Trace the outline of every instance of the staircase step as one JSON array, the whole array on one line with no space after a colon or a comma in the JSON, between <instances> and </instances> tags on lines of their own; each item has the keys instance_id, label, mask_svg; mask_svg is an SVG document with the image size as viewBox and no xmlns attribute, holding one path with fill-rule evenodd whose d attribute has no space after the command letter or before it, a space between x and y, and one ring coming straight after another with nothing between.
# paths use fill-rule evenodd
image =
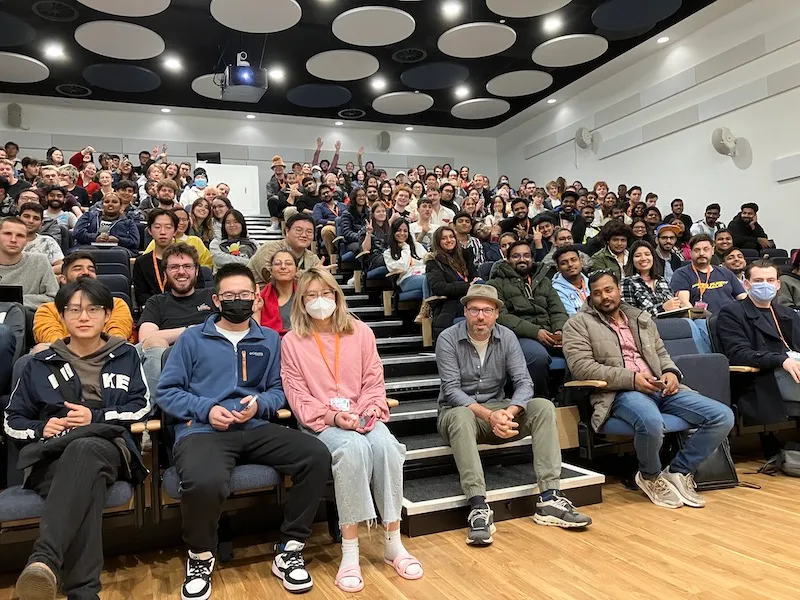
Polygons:
<instances>
[{"instance_id":1,"label":"staircase step","mask_svg":"<svg viewBox=\"0 0 800 600\"><path fill-rule=\"evenodd\" d=\"M429 400L401 401L399 405L391 409L391 418L390 423L426 419L436 419L438 412L438 400L433 399Z\"/></svg>"},{"instance_id":2,"label":"staircase step","mask_svg":"<svg viewBox=\"0 0 800 600\"><path fill-rule=\"evenodd\" d=\"M423 376L411 375L406 376L386 378L385 383L387 394L389 394L406 391L428 391L435 392L438 396L438 390L441 383L439 376Z\"/></svg>"},{"instance_id":3,"label":"staircase step","mask_svg":"<svg viewBox=\"0 0 800 600\"><path fill-rule=\"evenodd\" d=\"M349 307L350 312L357 315L360 319L371 318L384 318L383 306L367 305L362 305L360 306Z\"/></svg>"},{"instance_id":4,"label":"staircase step","mask_svg":"<svg viewBox=\"0 0 800 600\"><path fill-rule=\"evenodd\" d=\"M422 335L400 335L392 337L377 338L376 342L379 352L386 352L392 350L410 350L414 348L422 348Z\"/></svg>"},{"instance_id":5,"label":"staircase step","mask_svg":"<svg viewBox=\"0 0 800 600\"><path fill-rule=\"evenodd\" d=\"M423 376L428 375L436 375L437 373L435 354L426 352L418 352L409 354L398 354L382 357L382 363L384 367L385 377L395 377L409 375Z\"/></svg>"},{"instance_id":6,"label":"staircase step","mask_svg":"<svg viewBox=\"0 0 800 600\"><path fill-rule=\"evenodd\" d=\"M398 335L402 333L404 328L402 320L384 320L382 321L364 321L365 324L372 328L376 338L384 338Z\"/></svg>"},{"instance_id":7,"label":"staircase step","mask_svg":"<svg viewBox=\"0 0 800 600\"><path fill-rule=\"evenodd\" d=\"M407 448L406 461L421 460L449 456L453 454L451 447L445 443L438 433L406 436L398 436L398 440L405 444ZM478 450L482 453L512 449L530 447L532 437L528 436L523 438L502 444L478 444Z\"/></svg>"}]
</instances>

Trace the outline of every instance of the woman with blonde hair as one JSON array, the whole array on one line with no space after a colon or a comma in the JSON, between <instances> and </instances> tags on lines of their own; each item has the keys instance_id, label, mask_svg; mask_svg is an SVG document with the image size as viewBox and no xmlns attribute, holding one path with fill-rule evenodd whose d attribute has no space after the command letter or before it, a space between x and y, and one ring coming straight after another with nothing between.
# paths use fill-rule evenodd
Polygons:
<instances>
[{"instance_id":1,"label":"woman with blonde hair","mask_svg":"<svg viewBox=\"0 0 800 600\"><path fill-rule=\"evenodd\" d=\"M385 425L389 418L382 365L372 329L349 314L344 294L330 273L323 268L313 267L300 276L291 313L291 331L286 334L282 343L281 371L284 391L299 425L325 443L331 453L334 485L342 535L342 560L334 583L345 592L357 592L363 589L364 583L359 563L358 524L365 521L369 528L376 520L376 505L385 529L384 559L404 579L419 579L424 574L421 565L403 546L399 531L403 493L403 466L406 451Z\"/></svg>"}]
</instances>

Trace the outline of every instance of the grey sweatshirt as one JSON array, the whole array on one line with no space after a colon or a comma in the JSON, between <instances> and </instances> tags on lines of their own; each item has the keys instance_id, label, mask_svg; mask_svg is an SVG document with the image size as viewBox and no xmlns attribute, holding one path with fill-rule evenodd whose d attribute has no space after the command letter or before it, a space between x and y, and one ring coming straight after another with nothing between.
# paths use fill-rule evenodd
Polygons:
<instances>
[{"instance_id":1,"label":"grey sweatshirt","mask_svg":"<svg viewBox=\"0 0 800 600\"><path fill-rule=\"evenodd\" d=\"M54 301L55 296L58 291L59 287L51 266L46 256L42 254L33 254L23 253L19 261L13 265L0 265L0 285L6 285L23 286L23 303L25 307L36 310L42 304Z\"/></svg>"},{"instance_id":2,"label":"grey sweatshirt","mask_svg":"<svg viewBox=\"0 0 800 600\"><path fill-rule=\"evenodd\" d=\"M77 375L81 383L81 398L85 403L103 407L101 379L102 369L108 359L110 353L120 346L125 344L126 340L118 337L101 334L102 339L105 340L105 344L93 353L86 356L80 357L73 353L67 345L69 338L58 340L51 345L51 349L61 357L67 360Z\"/></svg>"}]
</instances>

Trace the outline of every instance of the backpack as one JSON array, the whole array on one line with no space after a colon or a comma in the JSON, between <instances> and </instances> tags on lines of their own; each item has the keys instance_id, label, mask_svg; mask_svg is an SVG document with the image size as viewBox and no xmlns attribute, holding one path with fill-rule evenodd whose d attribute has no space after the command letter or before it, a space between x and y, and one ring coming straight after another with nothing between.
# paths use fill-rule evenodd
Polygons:
<instances>
[{"instance_id":1,"label":"backpack","mask_svg":"<svg viewBox=\"0 0 800 600\"><path fill-rule=\"evenodd\" d=\"M780 472L792 477L800 477L800 444L793 442L787 442L782 450L763 465L757 472L769 475L776 475Z\"/></svg>"}]
</instances>

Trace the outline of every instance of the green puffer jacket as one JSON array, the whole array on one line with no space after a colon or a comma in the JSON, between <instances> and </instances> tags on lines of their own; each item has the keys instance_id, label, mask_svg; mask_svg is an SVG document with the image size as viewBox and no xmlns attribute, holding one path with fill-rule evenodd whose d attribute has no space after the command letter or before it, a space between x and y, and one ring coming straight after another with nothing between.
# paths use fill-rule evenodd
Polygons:
<instances>
[{"instance_id":1,"label":"green puffer jacket","mask_svg":"<svg viewBox=\"0 0 800 600\"><path fill-rule=\"evenodd\" d=\"M530 287L509 263L502 261L495 266L492 276L488 283L497 289L499 298L505 303L496 322L511 329L518 337L536 339L539 330L543 328L550 332L561 331L568 318L567 313L547 274L548 268L544 265L535 266Z\"/></svg>"}]
</instances>

